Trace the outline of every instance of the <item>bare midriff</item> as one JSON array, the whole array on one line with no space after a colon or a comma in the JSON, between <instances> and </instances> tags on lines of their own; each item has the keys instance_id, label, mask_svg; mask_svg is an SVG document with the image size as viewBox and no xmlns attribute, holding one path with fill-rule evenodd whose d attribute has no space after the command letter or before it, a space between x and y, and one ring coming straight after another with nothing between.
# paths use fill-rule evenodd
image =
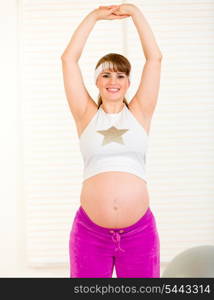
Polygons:
<instances>
[{"instance_id":1,"label":"bare midriff","mask_svg":"<svg viewBox=\"0 0 214 300\"><path fill-rule=\"evenodd\" d=\"M100 173L87 179L83 182L80 198L81 205L91 220L97 225L108 228L123 228L134 224L144 215L149 205L149 196L147 188L147 183L141 178L133 174L126 172L113 172L110 171L106 172Z\"/></svg>"}]
</instances>

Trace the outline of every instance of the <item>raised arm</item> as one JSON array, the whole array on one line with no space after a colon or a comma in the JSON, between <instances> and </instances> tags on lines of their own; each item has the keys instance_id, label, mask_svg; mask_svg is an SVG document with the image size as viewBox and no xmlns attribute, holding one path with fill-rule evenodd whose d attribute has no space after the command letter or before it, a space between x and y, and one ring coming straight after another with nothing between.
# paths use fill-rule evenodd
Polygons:
<instances>
[{"instance_id":1,"label":"raised arm","mask_svg":"<svg viewBox=\"0 0 214 300\"><path fill-rule=\"evenodd\" d=\"M64 83L65 90L69 106L75 120L76 121L81 121L83 118L88 107L96 104L89 94L85 87L78 61L81 55L86 42L91 31L98 20L108 20L121 19L127 17L127 15L117 16L112 13L117 9L118 5L113 5L106 7L100 7L94 10L87 15L82 21L74 32L70 41L67 47L61 56L63 73Z\"/></svg>"},{"instance_id":2,"label":"raised arm","mask_svg":"<svg viewBox=\"0 0 214 300\"><path fill-rule=\"evenodd\" d=\"M82 21L74 32L70 41L67 47L61 57L63 74L64 84L65 91L70 109L74 118L77 122L81 121L89 104L89 103L93 103L93 100L89 94L85 86L80 68L78 62L82 52L87 39L91 31L96 23L96 16L94 11L88 14Z\"/></svg>"},{"instance_id":3,"label":"raised arm","mask_svg":"<svg viewBox=\"0 0 214 300\"><path fill-rule=\"evenodd\" d=\"M139 8L132 4L122 4L120 7L119 13L127 13L129 12L135 25L140 38L141 43L144 54L146 61L144 65L142 74L138 90L129 104L131 106L135 106L135 108L141 111L145 118L151 118L155 108L157 101L159 89L160 82L161 62L162 58L162 54L155 40L155 38L149 25L142 12Z\"/></svg>"}]
</instances>

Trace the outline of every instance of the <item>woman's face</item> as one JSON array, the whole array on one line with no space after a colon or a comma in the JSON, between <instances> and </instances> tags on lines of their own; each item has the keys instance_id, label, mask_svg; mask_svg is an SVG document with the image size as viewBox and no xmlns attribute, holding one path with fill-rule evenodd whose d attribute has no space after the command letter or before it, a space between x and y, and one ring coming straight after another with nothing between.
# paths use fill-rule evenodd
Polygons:
<instances>
[{"instance_id":1,"label":"woman's face","mask_svg":"<svg viewBox=\"0 0 214 300\"><path fill-rule=\"evenodd\" d=\"M124 97L128 88L129 88L130 84L128 76L123 72L115 72L108 69L99 74L96 85L99 88L101 97L106 99L111 98L116 99L120 98L123 100Z\"/></svg>"}]
</instances>

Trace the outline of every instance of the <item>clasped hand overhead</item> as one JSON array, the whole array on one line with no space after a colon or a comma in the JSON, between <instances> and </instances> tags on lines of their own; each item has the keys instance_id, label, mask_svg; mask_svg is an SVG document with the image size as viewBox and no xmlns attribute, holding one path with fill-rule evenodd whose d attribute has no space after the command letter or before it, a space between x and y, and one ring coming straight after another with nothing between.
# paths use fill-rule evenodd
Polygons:
<instances>
[{"instance_id":1,"label":"clasped hand overhead","mask_svg":"<svg viewBox=\"0 0 214 300\"><path fill-rule=\"evenodd\" d=\"M128 18L126 17L132 16L133 10L135 9L135 5L126 3L128 4L115 5L107 6L99 6L99 8L95 9L97 20L110 20Z\"/></svg>"}]
</instances>

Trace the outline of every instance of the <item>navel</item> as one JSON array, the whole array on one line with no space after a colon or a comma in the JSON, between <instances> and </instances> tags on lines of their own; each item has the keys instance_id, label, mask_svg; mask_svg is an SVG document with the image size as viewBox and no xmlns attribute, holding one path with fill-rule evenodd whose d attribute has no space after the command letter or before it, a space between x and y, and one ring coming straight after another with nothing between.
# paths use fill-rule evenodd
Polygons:
<instances>
[{"instance_id":1,"label":"navel","mask_svg":"<svg viewBox=\"0 0 214 300\"><path fill-rule=\"evenodd\" d=\"M119 206L118 207L117 200L115 198L113 201L114 203L113 208L114 210L118 210Z\"/></svg>"}]
</instances>

